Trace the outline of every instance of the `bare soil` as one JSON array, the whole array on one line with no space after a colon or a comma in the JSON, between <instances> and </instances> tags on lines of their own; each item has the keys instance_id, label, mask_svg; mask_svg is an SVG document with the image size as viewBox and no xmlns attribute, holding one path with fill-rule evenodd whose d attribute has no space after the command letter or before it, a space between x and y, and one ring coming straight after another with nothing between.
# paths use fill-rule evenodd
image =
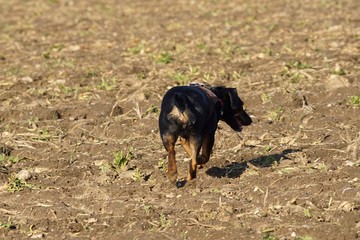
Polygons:
<instances>
[{"instance_id":1,"label":"bare soil","mask_svg":"<svg viewBox=\"0 0 360 240\"><path fill-rule=\"evenodd\" d=\"M104 0L73 1L69 0L11 1L0 0L0 239L46 238L51 239L304 239L360 239L360 136L359 105L356 101L360 95L360 29L359 0L275 1L249 0L188 0L174 1ZM170 87L192 81L236 87L254 121L241 134L232 131L225 123L220 123L212 156L205 168L198 171L198 177L181 188L169 184L165 176L166 154L159 137L157 122L161 97ZM186 177L189 159L181 147L176 146L180 179ZM130 161L122 168L114 165L115 153L122 154Z\"/></svg>"}]
</instances>

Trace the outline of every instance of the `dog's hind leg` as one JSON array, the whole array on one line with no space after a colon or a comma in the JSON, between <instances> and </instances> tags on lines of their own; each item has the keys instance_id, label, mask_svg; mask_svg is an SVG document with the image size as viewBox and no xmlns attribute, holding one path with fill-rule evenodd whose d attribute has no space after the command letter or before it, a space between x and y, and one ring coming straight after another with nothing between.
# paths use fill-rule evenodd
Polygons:
<instances>
[{"instance_id":1,"label":"dog's hind leg","mask_svg":"<svg viewBox=\"0 0 360 240\"><path fill-rule=\"evenodd\" d=\"M197 162L200 168L201 168L209 161L212 150L214 143L214 134L208 133L206 133L203 138L202 145L202 153L200 157L198 158L198 162Z\"/></svg>"},{"instance_id":2,"label":"dog's hind leg","mask_svg":"<svg viewBox=\"0 0 360 240\"><path fill-rule=\"evenodd\" d=\"M191 149L189 140L186 139L182 137L180 137L180 141L184 149L191 158L192 150L193 149Z\"/></svg>"},{"instance_id":3,"label":"dog's hind leg","mask_svg":"<svg viewBox=\"0 0 360 240\"><path fill-rule=\"evenodd\" d=\"M201 137L197 136L191 136L189 140L191 151L191 160L189 168L189 173L187 179L187 180L191 180L194 178L196 178L197 164L197 159L200 151L201 145L201 141L202 141Z\"/></svg>"},{"instance_id":4,"label":"dog's hind leg","mask_svg":"<svg viewBox=\"0 0 360 240\"><path fill-rule=\"evenodd\" d=\"M177 177L177 169L175 155L175 144L178 136L170 135L171 134L162 136L162 139L164 146L168 153L168 166L167 175L170 182L175 183L176 183Z\"/></svg>"}]
</instances>

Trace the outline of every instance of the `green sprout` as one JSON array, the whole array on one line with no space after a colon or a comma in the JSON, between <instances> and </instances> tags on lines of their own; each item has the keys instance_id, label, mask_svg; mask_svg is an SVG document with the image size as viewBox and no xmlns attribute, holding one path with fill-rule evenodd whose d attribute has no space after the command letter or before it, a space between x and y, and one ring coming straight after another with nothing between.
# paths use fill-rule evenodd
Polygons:
<instances>
[{"instance_id":1,"label":"green sprout","mask_svg":"<svg viewBox=\"0 0 360 240\"><path fill-rule=\"evenodd\" d=\"M28 184L26 181L21 179L14 174L12 175L11 175L8 181L8 186L7 190L12 193L19 191L21 191L25 189L26 188L30 189L34 189L34 186L32 184Z\"/></svg>"},{"instance_id":2,"label":"green sprout","mask_svg":"<svg viewBox=\"0 0 360 240\"><path fill-rule=\"evenodd\" d=\"M112 165L112 166L115 170L119 170L123 171L127 169L128 165L130 160L134 158L135 156L133 152L133 148L131 146L129 149L125 151L121 150L114 153L114 159Z\"/></svg>"}]
</instances>

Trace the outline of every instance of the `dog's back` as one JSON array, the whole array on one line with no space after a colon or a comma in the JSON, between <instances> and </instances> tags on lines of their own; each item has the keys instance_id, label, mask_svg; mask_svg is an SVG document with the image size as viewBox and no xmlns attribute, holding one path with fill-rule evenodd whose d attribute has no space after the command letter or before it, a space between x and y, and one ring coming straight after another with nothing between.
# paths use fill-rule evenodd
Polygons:
<instances>
[{"instance_id":1,"label":"dog's back","mask_svg":"<svg viewBox=\"0 0 360 240\"><path fill-rule=\"evenodd\" d=\"M212 111L214 111L214 107L205 92L200 87L186 86L180 86L170 89L163 98L159 120L160 133L165 133L165 132L182 136L188 135L192 132L201 132L206 124L204 123L210 119L208 118L213 116ZM214 124L216 125L218 120L214 119L215 120Z\"/></svg>"}]
</instances>

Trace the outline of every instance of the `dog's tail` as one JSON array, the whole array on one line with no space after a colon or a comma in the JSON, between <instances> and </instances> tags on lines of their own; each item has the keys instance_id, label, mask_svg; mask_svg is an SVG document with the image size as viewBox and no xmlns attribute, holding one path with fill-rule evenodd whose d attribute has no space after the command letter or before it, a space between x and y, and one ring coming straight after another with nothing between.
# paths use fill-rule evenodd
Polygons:
<instances>
[{"instance_id":1,"label":"dog's tail","mask_svg":"<svg viewBox=\"0 0 360 240\"><path fill-rule=\"evenodd\" d=\"M194 125L196 121L196 117L194 115L191 110L189 112L190 101L186 94L180 93L176 93L174 96L174 107L173 109L168 116L169 117L173 119L176 123L184 129L188 128L190 126Z\"/></svg>"},{"instance_id":2,"label":"dog's tail","mask_svg":"<svg viewBox=\"0 0 360 240\"><path fill-rule=\"evenodd\" d=\"M185 110L188 106L188 99L186 95L182 93L176 93L174 97L174 105L178 108L180 112L184 112Z\"/></svg>"}]
</instances>

